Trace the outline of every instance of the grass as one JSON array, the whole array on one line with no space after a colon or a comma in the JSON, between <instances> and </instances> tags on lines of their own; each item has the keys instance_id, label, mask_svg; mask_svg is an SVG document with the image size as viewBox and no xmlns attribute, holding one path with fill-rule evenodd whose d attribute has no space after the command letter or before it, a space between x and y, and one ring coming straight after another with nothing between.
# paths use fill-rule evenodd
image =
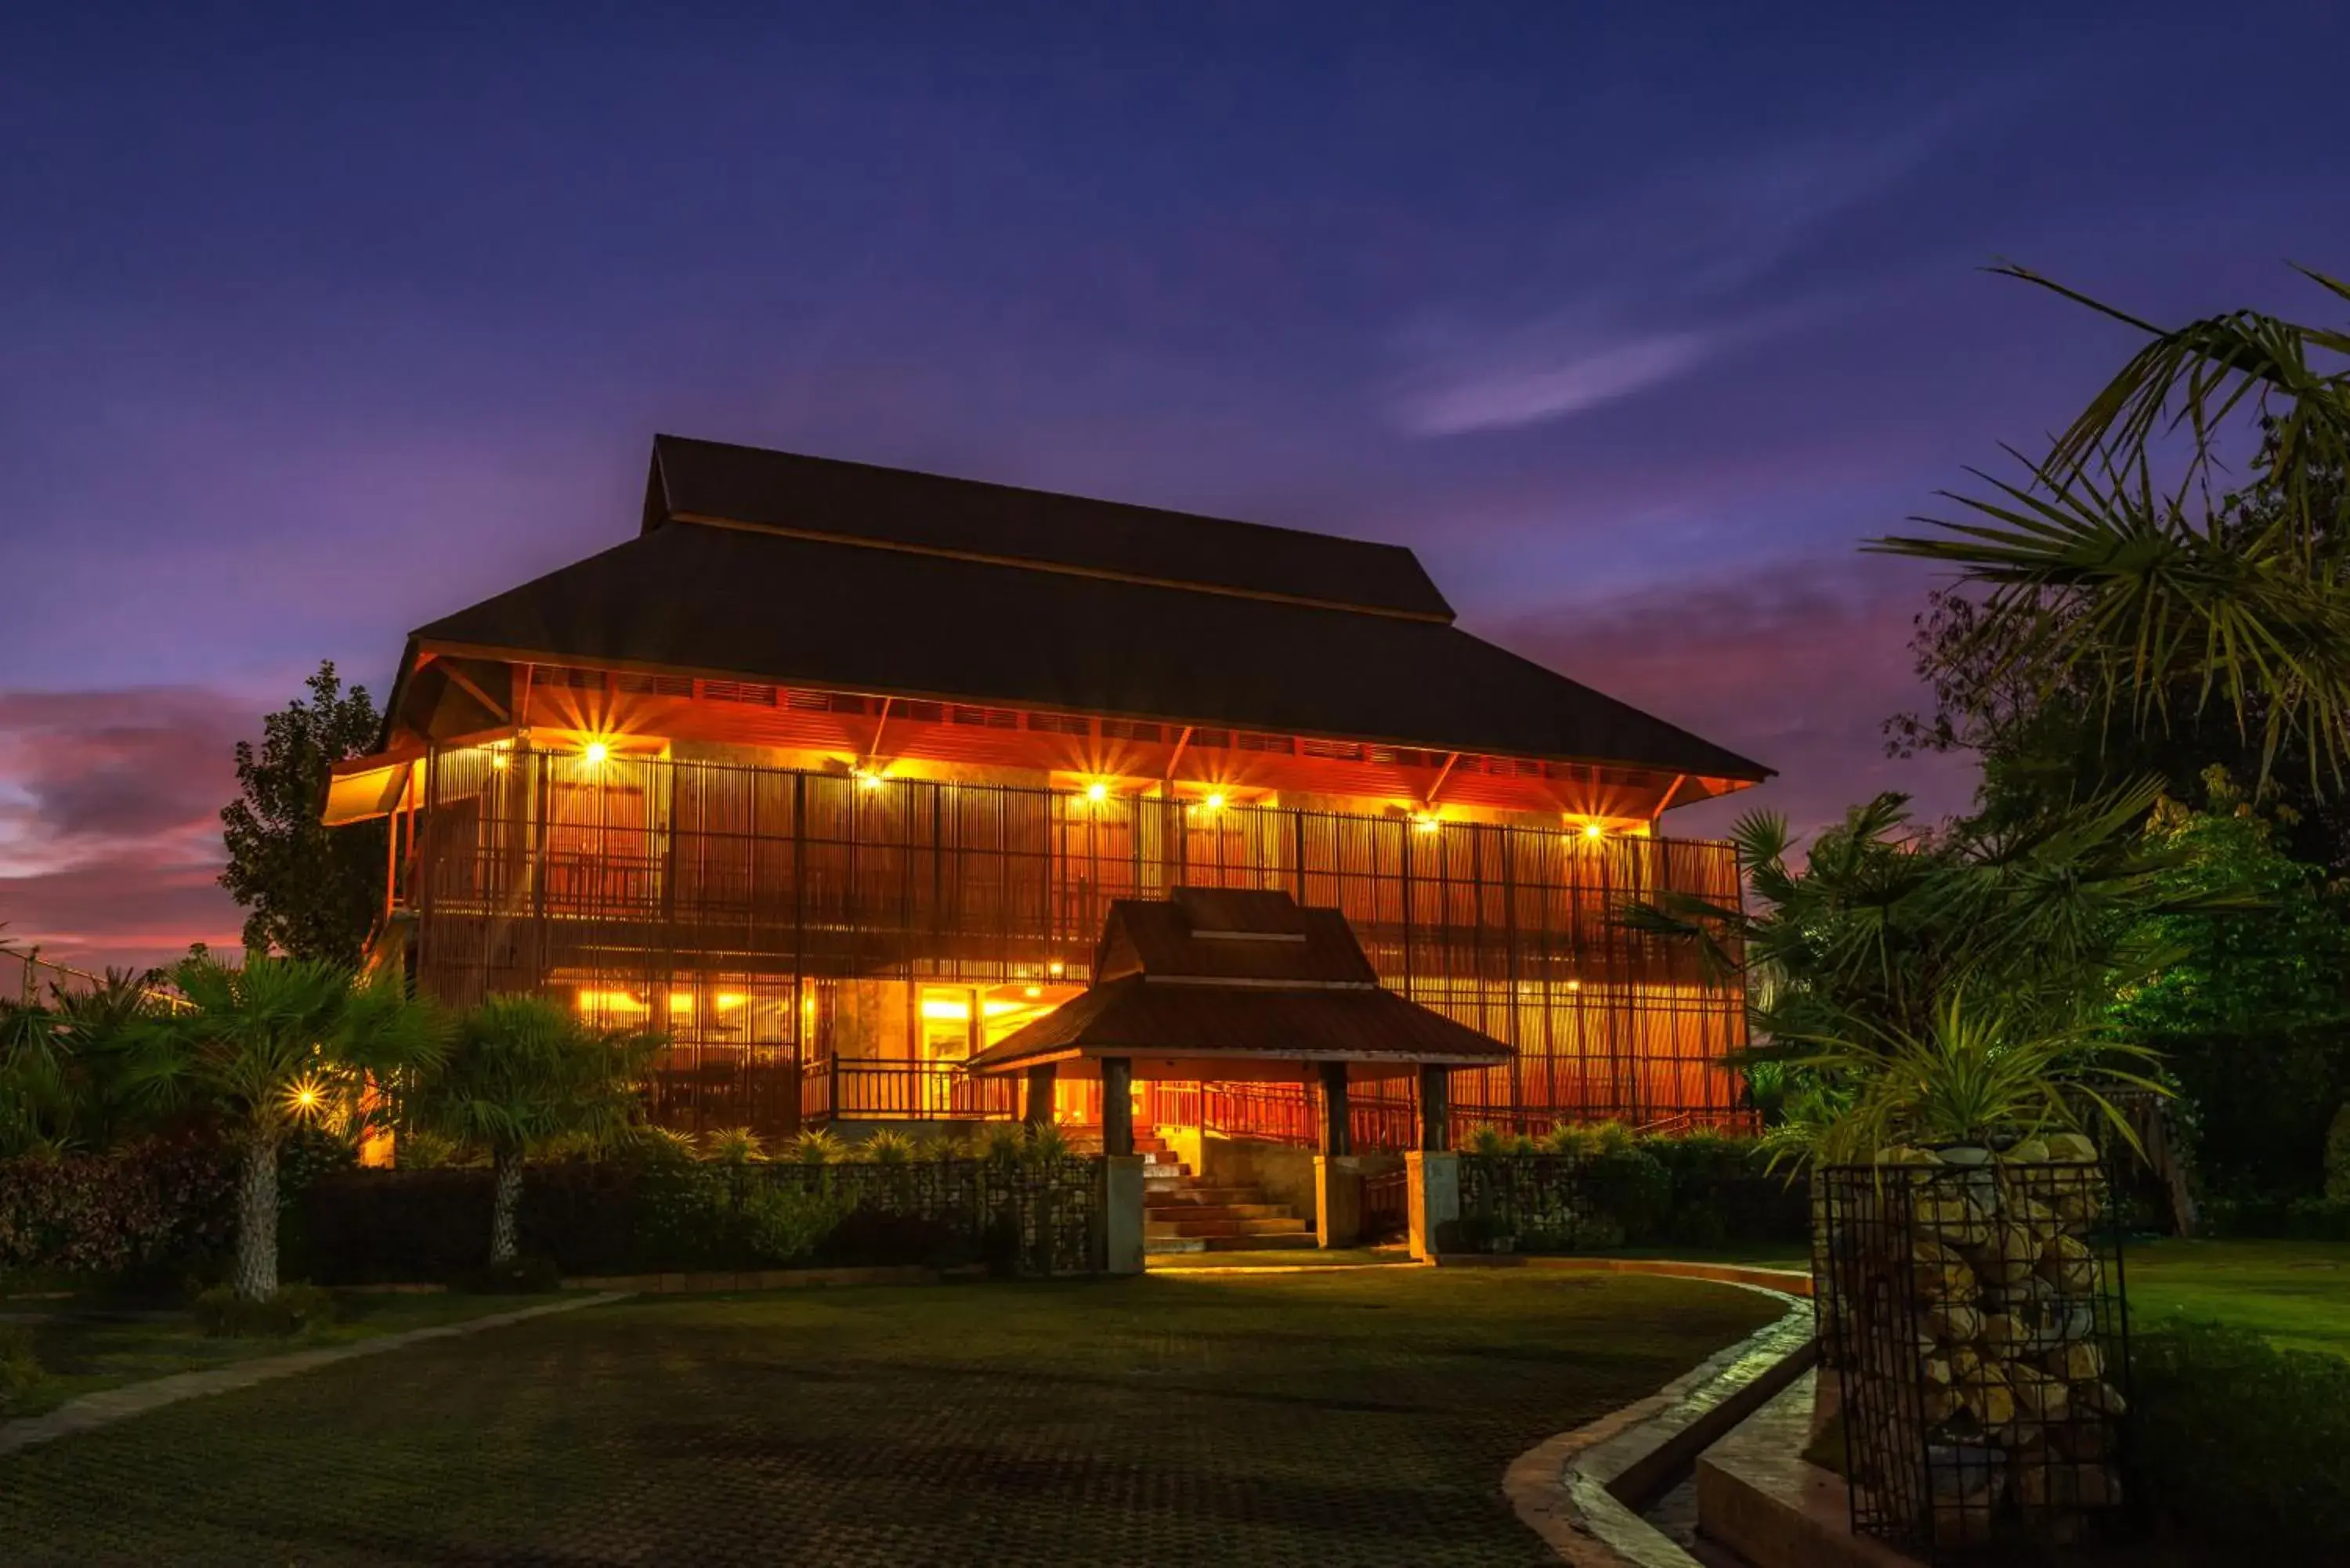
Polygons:
<instances>
[{"instance_id":1,"label":"grass","mask_svg":"<svg viewBox=\"0 0 2350 1568\"><path fill-rule=\"evenodd\" d=\"M2280 1347L2320 1351L2350 1357L2350 1242L2166 1240L2131 1247L2124 1258L2132 1322L2147 1325L2174 1315L2215 1322L2260 1332Z\"/></svg>"},{"instance_id":2,"label":"grass","mask_svg":"<svg viewBox=\"0 0 2350 1568\"><path fill-rule=\"evenodd\" d=\"M1146 1563L1152 1564L1544 1564L1556 1560L1513 1516L1498 1485L1507 1461L1534 1443L1636 1399L1776 1315L1775 1303L1750 1291L1648 1277L1383 1269L1340 1272L866 1289L635 1300L346 1363L0 1458L0 1530L11 1563L729 1563L858 1564Z\"/></svg>"},{"instance_id":3,"label":"grass","mask_svg":"<svg viewBox=\"0 0 2350 1568\"><path fill-rule=\"evenodd\" d=\"M1241 1250L1155 1254L1146 1259L1150 1271L1182 1272L1188 1270L1259 1269L1293 1270L1315 1267L1412 1265L1408 1250L1399 1246L1377 1248Z\"/></svg>"},{"instance_id":4,"label":"grass","mask_svg":"<svg viewBox=\"0 0 2350 1568\"><path fill-rule=\"evenodd\" d=\"M37 1415L81 1396L120 1386L295 1350L337 1345L457 1321L552 1299L349 1291L338 1293L339 1321L297 1337L215 1338L201 1334L186 1313L70 1316L30 1324L35 1355L43 1367L44 1377L9 1412L14 1417ZM17 1300L7 1304L13 1312L54 1304Z\"/></svg>"}]
</instances>

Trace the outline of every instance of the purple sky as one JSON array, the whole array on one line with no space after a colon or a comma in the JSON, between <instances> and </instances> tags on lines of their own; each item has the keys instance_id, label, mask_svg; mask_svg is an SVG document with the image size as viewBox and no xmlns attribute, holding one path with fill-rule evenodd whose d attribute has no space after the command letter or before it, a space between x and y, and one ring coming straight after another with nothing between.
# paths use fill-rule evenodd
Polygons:
<instances>
[{"instance_id":1,"label":"purple sky","mask_svg":"<svg viewBox=\"0 0 2350 1568\"><path fill-rule=\"evenodd\" d=\"M2162 318L2230 306L2323 309L2283 261L2350 271L2350 165L2334 78L2350 16L2321 4L1812 7L1393 6L838 6L830 21L575 4L537 16L505 7L54 6L0 24L0 924L83 961L166 957L192 939L233 940L238 914L212 884L231 746L323 656L380 690L406 628L628 535L656 429L1409 542L1477 629L1783 770L1753 803L1814 824L1881 787L1913 788L1932 813L1964 805L1964 769L1884 761L1877 725L1915 698L1903 644L1927 579L1852 549L2074 410L2132 347L2120 328L1979 268L2017 259ZM1718 831L1720 805L1675 815L1679 831Z\"/></svg>"}]
</instances>

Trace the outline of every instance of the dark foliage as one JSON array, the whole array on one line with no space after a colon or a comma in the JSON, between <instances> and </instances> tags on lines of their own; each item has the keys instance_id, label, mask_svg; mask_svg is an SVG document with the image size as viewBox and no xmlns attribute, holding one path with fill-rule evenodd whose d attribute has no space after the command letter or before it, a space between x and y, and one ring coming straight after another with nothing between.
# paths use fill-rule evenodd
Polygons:
<instances>
[{"instance_id":1,"label":"dark foliage","mask_svg":"<svg viewBox=\"0 0 2350 1568\"><path fill-rule=\"evenodd\" d=\"M561 1270L553 1259L543 1254L523 1253L503 1262L484 1265L462 1272L450 1281L452 1289L471 1294L499 1295L551 1293L560 1289L562 1279Z\"/></svg>"},{"instance_id":2,"label":"dark foliage","mask_svg":"<svg viewBox=\"0 0 2350 1568\"><path fill-rule=\"evenodd\" d=\"M262 746L240 741L234 753L241 796L221 812L229 862L219 882L248 912L242 937L246 950L357 965L381 903L386 826L382 821L328 829L318 821L333 763L367 753L376 741L381 719L364 686L344 691L332 661L326 661L305 685L310 701L297 700L265 719Z\"/></svg>"},{"instance_id":3,"label":"dark foliage","mask_svg":"<svg viewBox=\"0 0 2350 1568\"><path fill-rule=\"evenodd\" d=\"M1756 1145L1742 1140L1694 1137L1648 1140L1641 1145L1584 1156L1529 1153L1461 1155L1461 1216L1454 1241L1464 1250L1576 1252L1661 1243L1700 1250L1739 1244L1804 1241L1809 1234L1808 1207L1803 1189L1766 1171Z\"/></svg>"},{"instance_id":4,"label":"dark foliage","mask_svg":"<svg viewBox=\"0 0 2350 1568\"><path fill-rule=\"evenodd\" d=\"M151 1144L102 1155L0 1161L0 1272L24 1271L115 1277L133 1290L171 1287L185 1275L204 1273L234 1234L233 1167L226 1153L206 1144Z\"/></svg>"},{"instance_id":5,"label":"dark foliage","mask_svg":"<svg viewBox=\"0 0 2350 1568\"><path fill-rule=\"evenodd\" d=\"M2350 1560L2350 1361L2326 1355L2278 1349L2257 1333L2207 1324L2170 1324L2137 1337L2133 1345L2136 1420L2126 1458L2138 1496L2173 1532L2245 1553L2241 1561L2314 1562Z\"/></svg>"},{"instance_id":6,"label":"dark foliage","mask_svg":"<svg viewBox=\"0 0 2350 1568\"><path fill-rule=\"evenodd\" d=\"M217 1337L292 1336L335 1322L338 1303L330 1292L307 1283L294 1283L282 1286L273 1296L259 1300L247 1299L227 1285L216 1286L199 1294L193 1303L195 1322L204 1334Z\"/></svg>"}]
</instances>

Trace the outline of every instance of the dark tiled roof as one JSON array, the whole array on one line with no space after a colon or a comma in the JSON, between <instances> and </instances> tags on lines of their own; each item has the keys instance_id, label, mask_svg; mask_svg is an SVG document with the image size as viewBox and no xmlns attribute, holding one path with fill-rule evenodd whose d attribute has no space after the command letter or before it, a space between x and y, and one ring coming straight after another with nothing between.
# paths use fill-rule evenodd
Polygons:
<instances>
[{"instance_id":1,"label":"dark tiled roof","mask_svg":"<svg viewBox=\"0 0 2350 1568\"><path fill-rule=\"evenodd\" d=\"M1449 620L1453 612L1408 548L1283 528L741 446L662 435L656 440L644 521L649 533L676 518L724 521L886 547L908 548Z\"/></svg>"},{"instance_id":2,"label":"dark tiled roof","mask_svg":"<svg viewBox=\"0 0 2350 1568\"><path fill-rule=\"evenodd\" d=\"M1706 776L1761 780L1768 769L1443 623L723 527L672 523L418 629L419 640L524 658L614 664L906 697L984 702L1477 753L1627 764Z\"/></svg>"},{"instance_id":3,"label":"dark tiled roof","mask_svg":"<svg viewBox=\"0 0 2350 1568\"><path fill-rule=\"evenodd\" d=\"M1094 976L1098 983L1139 972L1153 978L1369 988L1378 985L1377 972L1362 952L1346 919L1336 909L1301 907L1284 891L1177 888L1166 901L1116 900L1107 921Z\"/></svg>"},{"instance_id":4,"label":"dark tiled roof","mask_svg":"<svg viewBox=\"0 0 2350 1568\"><path fill-rule=\"evenodd\" d=\"M1008 1072L1050 1057L1120 1055L1186 1064L1178 1075L1214 1077L1214 1063L1338 1061L1384 1064L1490 1065L1512 1059L1511 1047L1383 989L1303 990L1156 982L1137 975L1098 985L973 1057L970 1066L980 1072Z\"/></svg>"}]
</instances>

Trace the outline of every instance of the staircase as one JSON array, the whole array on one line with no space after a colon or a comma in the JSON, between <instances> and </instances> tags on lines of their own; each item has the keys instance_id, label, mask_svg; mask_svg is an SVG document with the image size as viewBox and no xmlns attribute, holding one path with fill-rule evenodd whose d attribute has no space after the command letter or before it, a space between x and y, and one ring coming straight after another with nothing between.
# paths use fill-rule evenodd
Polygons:
<instances>
[{"instance_id":1,"label":"staircase","mask_svg":"<svg viewBox=\"0 0 2350 1568\"><path fill-rule=\"evenodd\" d=\"M1297 1217L1289 1206L1268 1201L1263 1192L1251 1187L1207 1185L1180 1162L1163 1139L1138 1132L1134 1147L1145 1160L1145 1252L1150 1254L1228 1251L1314 1248L1317 1241L1312 1222Z\"/></svg>"}]
</instances>

